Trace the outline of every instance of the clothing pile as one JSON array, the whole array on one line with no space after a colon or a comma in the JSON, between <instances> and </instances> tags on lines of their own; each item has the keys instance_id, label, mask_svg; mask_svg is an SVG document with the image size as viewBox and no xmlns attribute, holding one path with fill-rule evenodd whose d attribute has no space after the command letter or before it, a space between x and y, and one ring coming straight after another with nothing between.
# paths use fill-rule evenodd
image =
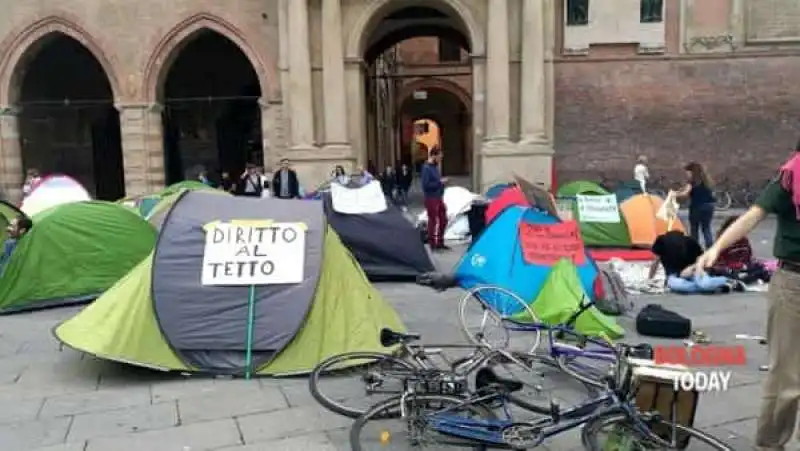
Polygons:
<instances>
[{"instance_id":1,"label":"clothing pile","mask_svg":"<svg viewBox=\"0 0 800 451\"><path fill-rule=\"evenodd\" d=\"M614 258L607 262L607 267L618 274L623 281L627 293L632 295L647 294L661 294L666 292L665 281L665 274L663 268L660 266L654 277L649 280L650 262L628 262L618 258Z\"/></svg>"}]
</instances>

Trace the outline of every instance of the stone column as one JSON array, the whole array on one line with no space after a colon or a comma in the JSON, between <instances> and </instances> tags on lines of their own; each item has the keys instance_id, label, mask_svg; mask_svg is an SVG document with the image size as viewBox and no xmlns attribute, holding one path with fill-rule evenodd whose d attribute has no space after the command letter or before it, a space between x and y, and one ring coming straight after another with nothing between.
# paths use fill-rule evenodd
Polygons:
<instances>
[{"instance_id":1,"label":"stone column","mask_svg":"<svg viewBox=\"0 0 800 451\"><path fill-rule=\"evenodd\" d=\"M490 145L498 144L502 147L508 143L510 138L510 92L509 41L508 0L488 0L489 14L488 13L487 40L486 90L487 96L486 139Z\"/></svg>"},{"instance_id":2,"label":"stone column","mask_svg":"<svg viewBox=\"0 0 800 451\"><path fill-rule=\"evenodd\" d=\"M18 124L18 111L11 107L0 106L0 195L11 202L16 203L20 202L22 198L22 185L24 181L24 173Z\"/></svg>"},{"instance_id":3,"label":"stone column","mask_svg":"<svg viewBox=\"0 0 800 451\"><path fill-rule=\"evenodd\" d=\"M545 56L544 13L544 5L542 0L523 0L522 37L522 53L520 85L521 100L520 129L520 143L540 143L546 140L546 100L544 60Z\"/></svg>"},{"instance_id":4,"label":"stone column","mask_svg":"<svg viewBox=\"0 0 800 451\"><path fill-rule=\"evenodd\" d=\"M291 145L293 150L311 150L315 149L314 130L314 123L310 53L309 32L308 0L290 0L288 6L288 30L289 40L288 57L290 78L289 83L289 94L291 129Z\"/></svg>"},{"instance_id":5,"label":"stone column","mask_svg":"<svg viewBox=\"0 0 800 451\"><path fill-rule=\"evenodd\" d=\"M326 148L336 147L349 149L347 121L347 107L345 89L343 39L341 9L341 0L322 0L322 35L323 69L324 123L325 134L324 139Z\"/></svg>"},{"instance_id":6,"label":"stone column","mask_svg":"<svg viewBox=\"0 0 800 451\"><path fill-rule=\"evenodd\" d=\"M165 179L164 164L162 114L162 108L160 104L117 104L120 117L121 135L125 176L126 196L133 196L145 194L163 188Z\"/></svg>"}]
</instances>

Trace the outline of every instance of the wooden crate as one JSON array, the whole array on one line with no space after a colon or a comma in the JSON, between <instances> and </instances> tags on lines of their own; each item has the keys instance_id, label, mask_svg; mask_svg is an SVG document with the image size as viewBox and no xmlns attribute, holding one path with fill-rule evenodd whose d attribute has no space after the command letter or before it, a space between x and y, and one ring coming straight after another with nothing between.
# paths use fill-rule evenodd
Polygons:
<instances>
[{"instance_id":1,"label":"wooden crate","mask_svg":"<svg viewBox=\"0 0 800 451\"><path fill-rule=\"evenodd\" d=\"M674 390L674 378L682 373L690 371L688 367L677 365L657 365L648 360L631 359L634 366L634 378L638 387L635 400L637 407L644 412L658 411L666 423L675 422L689 427L693 426L696 412L699 401L699 393L695 391ZM678 444L681 449L688 447L690 436L678 433ZM660 430L653 430L664 439L670 439L670 428L665 427Z\"/></svg>"}]
</instances>

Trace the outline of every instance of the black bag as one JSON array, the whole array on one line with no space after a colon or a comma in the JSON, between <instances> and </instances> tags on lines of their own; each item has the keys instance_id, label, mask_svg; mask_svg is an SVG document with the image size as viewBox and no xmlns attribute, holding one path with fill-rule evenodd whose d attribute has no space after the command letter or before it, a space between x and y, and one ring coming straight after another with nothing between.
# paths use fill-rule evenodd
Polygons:
<instances>
[{"instance_id":1,"label":"black bag","mask_svg":"<svg viewBox=\"0 0 800 451\"><path fill-rule=\"evenodd\" d=\"M675 312L665 309L661 305L655 304L649 304L640 311L636 318L636 328L638 333L645 336L649 336L665 338L686 338L690 336L692 332L692 327L691 320Z\"/></svg>"}]
</instances>

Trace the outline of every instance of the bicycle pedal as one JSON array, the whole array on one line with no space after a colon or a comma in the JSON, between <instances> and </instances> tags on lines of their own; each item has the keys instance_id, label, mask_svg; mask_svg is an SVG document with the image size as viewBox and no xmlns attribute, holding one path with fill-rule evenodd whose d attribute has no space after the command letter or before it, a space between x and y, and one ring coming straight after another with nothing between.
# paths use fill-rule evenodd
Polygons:
<instances>
[{"instance_id":1,"label":"bicycle pedal","mask_svg":"<svg viewBox=\"0 0 800 451\"><path fill-rule=\"evenodd\" d=\"M551 401L550 406L550 415L554 423L558 423L561 415L559 403L555 401Z\"/></svg>"}]
</instances>

